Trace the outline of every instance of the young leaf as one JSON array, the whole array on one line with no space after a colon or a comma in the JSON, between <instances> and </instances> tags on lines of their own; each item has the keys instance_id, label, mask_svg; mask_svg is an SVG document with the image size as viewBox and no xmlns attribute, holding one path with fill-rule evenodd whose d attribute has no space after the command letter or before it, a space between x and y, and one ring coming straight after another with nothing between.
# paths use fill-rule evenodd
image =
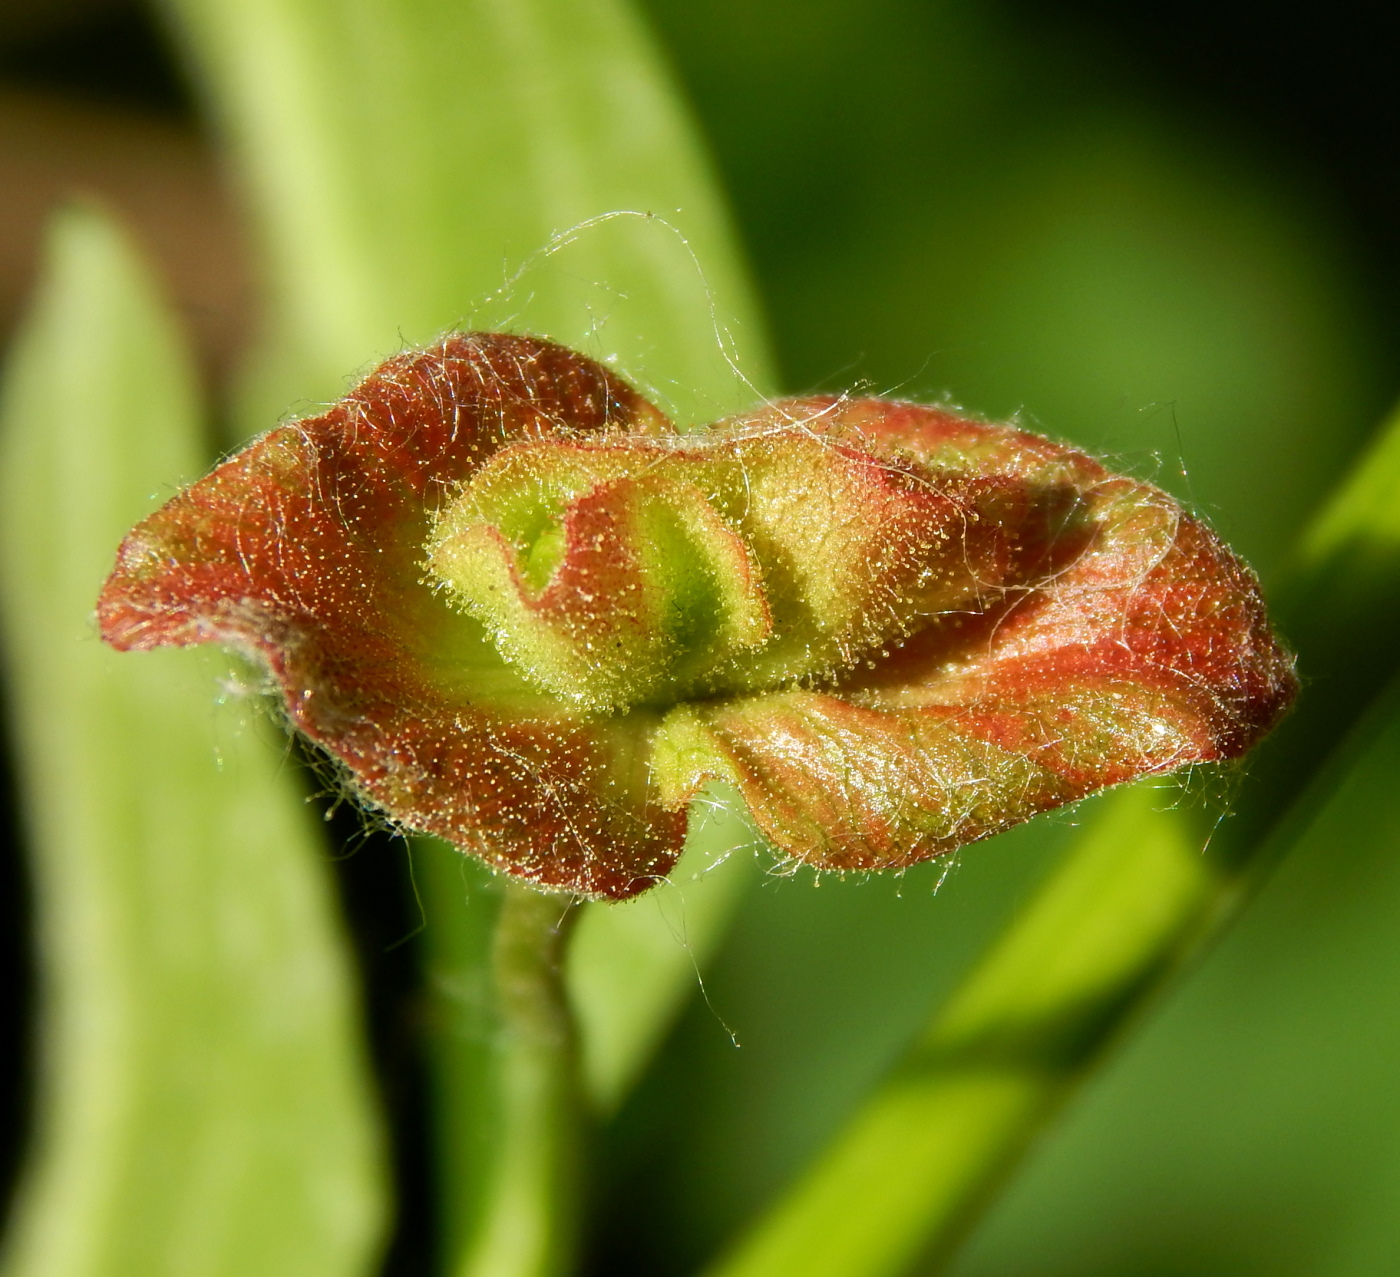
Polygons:
<instances>
[{"instance_id":1,"label":"young leaf","mask_svg":"<svg viewBox=\"0 0 1400 1277\"><path fill-rule=\"evenodd\" d=\"M9 1277L116 1277L120 1274L365 1274L376 1261L385 1216L380 1140L363 1058L347 953L333 911L322 850L273 727L252 717L242 697L217 694L221 663L195 651L122 658L97 640L90 610L122 529L205 464L192 376L170 319L128 245L100 214L71 210L55 224L45 285L16 349L4 402L0 465L0 598L36 899L42 994L38 1112L3 1264Z\"/></svg>"},{"instance_id":2,"label":"young leaf","mask_svg":"<svg viewBox=\"0 0 1400 1277\"><path fill-rule=\"evenodd\" d=\"M497 869L549 890L620 901L651 889L673 869L684 842L685 810L707 782L733 783L761 830L783 856L837 871L905 868L1132 777L1242 756L1277 722L1297 691L1290 655L1273 639L1254 575L1160 489L1111 474L1089 457L1014 428L969 421L936 409L884 400L789 399L685 436L599 363L541 339L472 332L388 360L328 412L266 433L131 530L97 604L102 638L122 651L217 642L258 656L281 691L289 721L343 764L353 791L406 828L443 837Z\"/></svg>"}]
</instances>

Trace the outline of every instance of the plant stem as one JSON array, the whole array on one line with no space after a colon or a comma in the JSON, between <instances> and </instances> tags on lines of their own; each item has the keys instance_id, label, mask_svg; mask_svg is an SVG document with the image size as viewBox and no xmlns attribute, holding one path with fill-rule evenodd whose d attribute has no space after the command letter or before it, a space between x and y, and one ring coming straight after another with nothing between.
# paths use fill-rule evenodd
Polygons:
<instances>
[{"instance_id":1,"label":"plant stem","mask_svg":"<svg viewBox=\"0 0 1400 1277\"><path fill-rule=\"evenodd\" d=\"M442 1241L440 1271L453 1277L561 1277L571 1271L576 1243L580 1152L584 1108L576 1030L563 985L563 958L581 909L566 900L491 876L481 865L444 844L422 839L414 846L415 877L425 910L425 961L430 1001L429 1046Z\"/></svg>"},{"instance_id":2,"label":"plant stem","mask_svg":"<svg viewBox=\"0 0 1400 1277\"><path fill-rule=\"evenodd\" d=\"M454 1271L454 1277L552 1277L570 1271L575 1247L581 1107L576 1036L561 977L563 951L579 911L576 905L511 882L505 888L490 956L498 1022L494 1052L497 1090L496 1135L479 1219L471 1244Z\"/></svg>"}]
</instances>

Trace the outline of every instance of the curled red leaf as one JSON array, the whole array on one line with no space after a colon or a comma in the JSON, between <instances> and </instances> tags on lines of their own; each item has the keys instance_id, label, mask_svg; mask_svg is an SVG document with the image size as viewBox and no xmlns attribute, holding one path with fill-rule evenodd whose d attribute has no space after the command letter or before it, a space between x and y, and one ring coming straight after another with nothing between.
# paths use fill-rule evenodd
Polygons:
<instances>
[{"instance_id":1,"label":"curled red leaf","mask_svg":"<svg viewBox=\"0 0 1400 1277\"><path fill-rule=\"evenodd\" d=\"M440 835L503 870L546 887L620 900L663 878L680 852L687 804L710 778L732 782L778 850L822 869L877 869L925 860L1114 783L1244 754L1284 712L1296 689L1291 660L1272 636L1254 576L1211 532L1155 487L1111 474L1088 456L1027 433L907 403L821 398L785 401L687 436L603 366L545 340L470 333L388 361L327 413L273 430L172 500L128 535L98 605L103 638L124 650L215 641L250 652L270 669L293 723L343 764L356 791L403 826Z\"/></svg>"}]
</instances>

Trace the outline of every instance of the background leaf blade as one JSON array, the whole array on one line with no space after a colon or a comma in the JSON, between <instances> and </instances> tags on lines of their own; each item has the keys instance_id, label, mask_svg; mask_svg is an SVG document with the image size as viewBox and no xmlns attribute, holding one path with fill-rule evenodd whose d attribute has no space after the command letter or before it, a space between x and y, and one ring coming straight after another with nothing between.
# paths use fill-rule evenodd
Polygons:
<instances>
[{"instance_id":1,"label":"background leaf blade","mask_svg":"<svg viewBox=\"0 0 1400 1277\"><path fill-rule=\"evenodd\" d=\"M118 231L95 212L71 211L56 224L47 285L17 350L3 412L3 599L6 643L33 859L44 997L38 1125L5 1256L5 1271L16 1276L147 1273L364 1274L376 1259L385 1216L379 1130L365 1070L347 953L334 913L321 847L273 726L250 716L246 696L216 699L221 662L196 651L123 656L102 646L90 615L117 541L167 490L157 485L195 476L204 463L193 382L171 322Z\"/></svg>"},{"instance_id":2,"label":"background leaf blade","mask_svg":"<svg viewBox=\"0 0 1400 1277\"><path fill-rule=\"evenodd\" d=\"M349 375L407 344L423 344L451 326L508 327L550 336L660 385L682 419L705 418L750 399L718 345L716 327L738 339L738 363L759 383L766 381L764 343L742 267L685 110L667 82L652 42L630 6L611 0L448 3L443 0L253 0L173 0L172 9L211 91L214 109L231 140L262 244L272 312L257 367L249 428L262 428L299 399L334 397ZM569 241L555 257L546 251L558 235Z\"/></svg>"}]
</instances>

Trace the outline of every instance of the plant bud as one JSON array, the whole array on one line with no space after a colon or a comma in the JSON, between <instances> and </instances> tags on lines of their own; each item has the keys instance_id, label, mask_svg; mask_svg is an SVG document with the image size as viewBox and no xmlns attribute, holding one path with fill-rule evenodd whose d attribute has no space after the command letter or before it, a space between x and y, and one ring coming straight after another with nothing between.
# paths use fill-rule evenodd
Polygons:
<instances>
[{"instance_id":1,"label":"plant bud","mask_svg":"<svg viewBox=\"0 0 1400 1277\"><path fill-rule=\"evenodd\" d=\"M249 652L269 668L293 724L342 763L354 789L405 827L435 834L538 886L620 900L663 878L680 852L688 803L710 779L732 783L781 854L826 870L902 868L1113 784L1245 753L1282 715L1296 690L1291 659L1273 637L1254 576L1212 533L1156 487L1111 474L1086 455L1025 432L907 403L827 397L782 401L696 434L678 434L658 411L601 365L541 339L471 333L389 360L328 413L269 432L133 530L98 603L103 636L120 649L216 641Z\"/></svg>"}]
</instances>

